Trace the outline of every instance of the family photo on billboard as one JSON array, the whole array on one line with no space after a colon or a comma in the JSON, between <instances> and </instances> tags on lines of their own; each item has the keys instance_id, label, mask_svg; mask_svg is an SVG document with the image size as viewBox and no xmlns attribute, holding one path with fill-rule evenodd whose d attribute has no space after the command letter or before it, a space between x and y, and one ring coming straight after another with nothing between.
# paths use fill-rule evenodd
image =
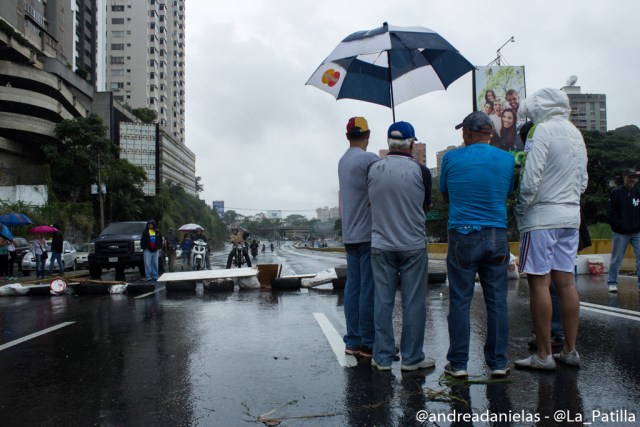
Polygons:
<instances>
[{"instance_id":1,"label":"family photo on billboard","mask_svg":"<svg viewBox=\"0 0 640 427\"><path fill-rule=\"evenodd\" d=\"M490 144L506 151L518 152L524 150L524 145L518 134L520 128L527 120L520 110L520 101L526 97L524 66L478 66L474 72L474 96L478 110L486 112L494 122L494 131Z\"/></svg>"}]
</instances>

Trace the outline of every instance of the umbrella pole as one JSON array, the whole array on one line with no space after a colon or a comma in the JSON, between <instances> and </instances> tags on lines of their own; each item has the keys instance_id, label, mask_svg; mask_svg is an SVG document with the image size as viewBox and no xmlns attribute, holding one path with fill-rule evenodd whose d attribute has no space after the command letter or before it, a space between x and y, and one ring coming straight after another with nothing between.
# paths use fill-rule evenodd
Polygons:
<instances>
[{"instance_id":1,"label":"umbrella pole","mask_svg":"<svg viewBox=\"0 0 640 427\"><path fill-rule=\"evenodd\" d=\"M393 83L391 65L391 61L390 50L387 50L388 68L388 72L390 87L390 97L392 113L393 123L396 123L395 116L394 96L393 91Z\"/></svg>"}]
</instances>

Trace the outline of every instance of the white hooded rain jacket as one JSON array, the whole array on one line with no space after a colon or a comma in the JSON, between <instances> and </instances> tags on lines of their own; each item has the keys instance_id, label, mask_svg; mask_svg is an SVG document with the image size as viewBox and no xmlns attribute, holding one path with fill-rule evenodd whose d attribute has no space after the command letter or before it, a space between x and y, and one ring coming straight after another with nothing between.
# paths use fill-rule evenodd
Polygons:
<instances>
[{"instance_id":1,"label":"white hooded rain jacket","mask_svg":"<svg viewBox=\"0 0 640 427\"><path fill-rule=\"evenodd\" d=\"M562 91L545 87L524 100L521 106L523 112L535 122L530 150L527 155L520 187L518 203L515 210L519 231L524 232L539 229L572 228L578 229L580 225L580 196L586 189L588 180L587 171L587 156L585 144L580 131L569 121L570 107L568 96Z\"/></svg>"}]
</instances>

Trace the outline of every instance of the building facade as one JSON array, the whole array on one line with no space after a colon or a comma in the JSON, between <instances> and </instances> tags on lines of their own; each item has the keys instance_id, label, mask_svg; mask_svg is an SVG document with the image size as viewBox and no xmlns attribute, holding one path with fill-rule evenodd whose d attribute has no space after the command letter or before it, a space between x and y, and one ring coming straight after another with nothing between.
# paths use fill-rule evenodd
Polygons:
<instances>
[{"instance_id":1,"label":"building facade","mask_svg":"<svg viewBox=\"0 0 640 427\"><path fill-rule=\"evenodd\" d=\"M324 208L316 208L317 219L321 222L325 222L336 219L340 218L340 212L338 207L334 207L330 208L325 206Z\"/></svg>"},{"instance_id":2,"label":"building facade","mask_svg":"<svg viewBox=\"0 0 640 427\"><path fill-rule=\"evenodd\" d=\"M426 156L426 144L424 143L415 142L411 153L414 159L420 163L426 166L427 159ZM381 149L378 153L379 157L381 158L387 155L389 151L388 149Z\"/></svg>"},{"instance_id":3,"label":"building facade","mask_svg":"<svg viewBox=\"0 0 640 427\"><path fill-rule=\"evenodd\" d=\"M156 111L158 121L173 139L184 145L185 126L185 0L103 0L105 5L104 31L102 35L104 51L100 66L104 84L103 90L114 91L115 100L128 105L133 108L147 108Z\"/></svg>"},{"instance_id":4,"label":"building facade","mask_svg":"<svg viewBox=\"0 0 640 427\"><path fill-rule=\"evenodd\" d=\"M569 85L562 88L567 94L569 98L571 107L570 121L580 130L593 130L603 132L607 131L606 94L582 94L580 86Z\"/></svg>"}]
</instances>

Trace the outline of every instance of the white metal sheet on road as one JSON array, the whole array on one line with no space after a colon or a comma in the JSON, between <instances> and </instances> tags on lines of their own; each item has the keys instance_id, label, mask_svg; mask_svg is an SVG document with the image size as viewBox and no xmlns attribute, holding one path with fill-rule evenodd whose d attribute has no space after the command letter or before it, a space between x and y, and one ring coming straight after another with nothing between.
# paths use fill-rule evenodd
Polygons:
<instances>
[{"instance_id":1,"label":"white metal sheet on road","mask_svg":"<svg viewBox=\"0 0 640 427\"><path fill-rule=\"evenodd\" d=\"M180 281L189 280L209 280L229 278L236 278L257 276L258 271L254 268L246 268L224 269L204 270L179 272L165 273L157 279L158 282Z\"/></svg>"},{"instance_id":2,"label":"white metal sheet on road","mask_svg":"<svg viewBox=\"0 0 640 427\"><path fill-rule=\"evenodd\" d=\"M582 310L623 318L638 321L640 321L640 312L613 307L590 303L580 302L580 306Z\"/></svg>"}]
</instances>

